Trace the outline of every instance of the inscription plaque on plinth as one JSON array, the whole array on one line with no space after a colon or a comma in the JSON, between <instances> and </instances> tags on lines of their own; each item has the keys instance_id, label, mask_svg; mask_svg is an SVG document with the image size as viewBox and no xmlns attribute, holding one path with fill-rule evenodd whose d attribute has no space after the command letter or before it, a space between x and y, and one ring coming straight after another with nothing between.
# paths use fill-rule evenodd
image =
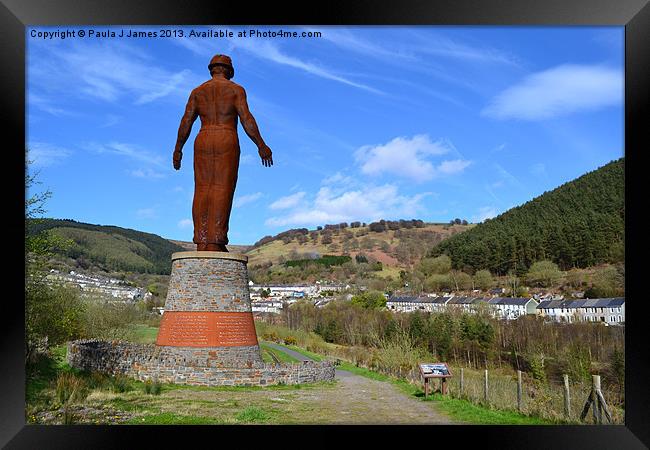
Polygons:
<instances>
[{"instance_id":1,"label":"inscription plaque on plinth","mask_svg":"<svg viewBox=\"0 0 650 450\"><path fill-rule=\"evenodd\" d=\"M253 318L248 285L247 257L241 254L209 251L177 252L172 255L172 268L166 301L156 342L156 346L165 347L165 352L195 359L205 351L210 360L210 364L223 365L262 362Z\"/></svg>"},{"instance_id":2,"label":"inscription plaque on plinth","mask_svg":"<svg viewBox=\"0 0 650 450\"><path fill-rule=\"evenodd\" d=\"M244 312L214 312L192 311L170 311L164 313L161 322L157 341L157 345L164 346L198 347L249 346L258 344L252 313Z\"/></svg>"}]
</instances>

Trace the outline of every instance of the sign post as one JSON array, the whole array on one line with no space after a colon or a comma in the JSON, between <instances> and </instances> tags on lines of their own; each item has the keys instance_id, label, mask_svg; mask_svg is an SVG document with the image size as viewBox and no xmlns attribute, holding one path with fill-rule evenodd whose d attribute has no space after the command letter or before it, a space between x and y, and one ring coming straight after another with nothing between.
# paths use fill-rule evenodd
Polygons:
<instances>
[{"instance_id":1,"label":"sign post","mask_svg":"<svg viewBox=\"0 0 650 450\"><path fill-rule=\"evenodd\" d=\"M447 378L451 378L452 374L448 367L447 363L420 363L419 366L420 373L424 381L424 388L425 398L427 398L429 391L429 379L434 378L438 378L441 380L440 387L441 395L447 395Z\"/></svg>"}]
</instances>

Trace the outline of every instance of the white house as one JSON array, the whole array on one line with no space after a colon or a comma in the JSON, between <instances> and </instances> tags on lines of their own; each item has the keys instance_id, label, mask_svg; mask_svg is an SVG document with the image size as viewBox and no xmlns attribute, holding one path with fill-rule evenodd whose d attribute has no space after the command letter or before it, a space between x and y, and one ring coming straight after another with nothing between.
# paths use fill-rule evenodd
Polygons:
<instances>
[{"instance_id":1,"label":"white house","mask_svg":"<svg viewBox=\"0 0 650 450\"><path fill-rule=\"evenodd\" d=\"M413 296L394 296L388 299L386 306L389 310L397 312L425 311L432 312L441 312L454 309L469 313L473 313L482 305L486 305L488 309L496 318L511 320L529 314L536 314L537 300L530 298L507 298L499 297L495 298L469 297L462 296L456 297L452 295L448 296L431 297L422 295L417 297Z\"/></svg>"},{"instance_id":2,"label":"white house","mask_svg":"<svg viewBox=\"0 0 650 450\"><path fill-rule=\"evenodd\" d=\"M625 323L625 298L607 298L605 299L560 300L542 301L536 308L539 315L550 321L563 322L571 323L579 321L588 322L597 322L604 323L608 325L620 325Z\"/></svg>"},{"instance_id":3,"label":"white house","mask_svg":"<svg viewBox=\"0 0 650 450\"><path fill-rule=\"evenodd\" d=\"M497 297L488 300L488 304L492 307L496 317L510 320L529 314L536 315L536 308L539 302L533 298L519 298Z\"/></svg>"}]
</instances>

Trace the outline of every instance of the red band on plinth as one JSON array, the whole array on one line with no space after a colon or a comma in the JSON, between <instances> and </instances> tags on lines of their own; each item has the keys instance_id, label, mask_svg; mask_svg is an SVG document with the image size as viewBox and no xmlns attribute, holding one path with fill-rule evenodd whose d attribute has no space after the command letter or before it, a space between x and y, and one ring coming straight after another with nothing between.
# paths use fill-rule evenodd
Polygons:
<instances>
[{"instance_id":1,"label":"red band on plinth","mask_svg":"<svg viewBox=\"0 0 650 450\"><path fill-rule=\"evenodd\" d=\"M218 312L196 311L165 311L162 317L156 344L160 346L195 347L249 346L258 345L252 312Z\"/></svg>"}]
</instances>

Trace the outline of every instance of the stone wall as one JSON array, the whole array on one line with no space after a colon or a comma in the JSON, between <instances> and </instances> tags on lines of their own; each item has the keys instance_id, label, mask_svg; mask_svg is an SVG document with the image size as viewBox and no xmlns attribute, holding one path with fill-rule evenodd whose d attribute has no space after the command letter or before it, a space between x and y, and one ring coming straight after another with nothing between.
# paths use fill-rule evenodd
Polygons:
<instances>
[{"instance_id":1,"label":"stone wall","mask_svg":"<svg viewBox=\"0 0 650 450\"><path fill-rule=\"evenodd\" d=\"M333 380L335 373L334 365L331 361L284 364L257 363L233 364L228 367L220 366L216 358L211 361L207 349L187 349L186 357L177 347L172 353L166 347L158 347L152 344L136 344L119 341L81 340L68 343L67 359L70 366L83 370L95 371L111 374L123 374L142 381L151 380L167 383L214 386L229 385L263 386L282 383L287 384L309 383Z\"/></svg>"},{"instance_id":2,"label":"stone wall","mask_svg":"<svg viewBox=\"0 0 650 450\"><path fill-rule=\"evenodd\" d=\"M165 306L165 311L209 311L232 312L251 312L246 262L242 259L236 259L238 255L233 255L230 260L222 256L216 257L198 257L192 252L180 252L172 255L172 269ZM179 257L186 254L192 255L189 257Z\"/></svg>"}]
</instances>

